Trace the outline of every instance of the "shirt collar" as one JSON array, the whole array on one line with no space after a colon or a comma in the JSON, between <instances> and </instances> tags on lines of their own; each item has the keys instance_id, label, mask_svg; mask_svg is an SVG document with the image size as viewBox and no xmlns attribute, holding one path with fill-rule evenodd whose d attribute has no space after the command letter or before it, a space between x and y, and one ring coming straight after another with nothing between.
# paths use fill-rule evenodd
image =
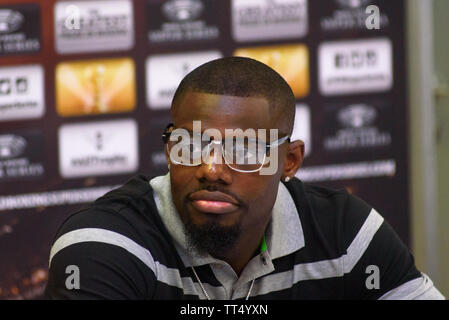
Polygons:
<instances>
[{"instance_id":1,"label":"shirt collar","mask_svg":"<svg viewBox=\"0 0 449 320\"><path fill-rule=\"evenodd\" d=\"M279 258L285 256L298 250L305 246L303 231L297 208L289 192L283 183L279 183L279 187L277 197L272 210L272 216L266 231L267 256L273 259ZM197 252L191 250L187 251L187 239L185 233L185 228L175 207L172 199L170 177L170 172L163 176L159 176L152 179L149 183L153 190L154 197L158 211L164 224L174 241L177 250L186 267L203 265L213 263L222 263L209 255L202 255Z\"/></svg>"}]
</instances>

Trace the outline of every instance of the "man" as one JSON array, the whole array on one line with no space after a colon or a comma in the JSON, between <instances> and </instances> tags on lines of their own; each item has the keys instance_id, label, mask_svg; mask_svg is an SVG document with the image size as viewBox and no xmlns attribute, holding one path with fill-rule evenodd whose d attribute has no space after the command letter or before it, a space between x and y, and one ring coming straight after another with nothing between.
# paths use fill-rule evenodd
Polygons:
<instances>
[{"instance_id":1,"label":"man","mask_svg":"<svg viewBox=\"0 0 449 320\"><path fill-rule=\"evenodd\" d=\"M51 251L49 278L46 294L49 298L66 299L364 299L444 299L428 277L416 269L412 256L388 224L375 210L361 200L343 191L336 191L305 184L294 177L303 160L304 144L300 141L290 141L295 111L295 101L292 91L282 77L264 64L248 58L232 57L211 61L194 70L184 78L177 90L171 106L172 124L163 134L169 171L166 176L150 178L140 175L95 201L87 208L71 216L60 229ZM252 142L257 146L257 155L251 148ZM256 136L249 137L249 132L257 132ZM230 129L237 135L229 137Z\"/></svg>"}]
</instances>

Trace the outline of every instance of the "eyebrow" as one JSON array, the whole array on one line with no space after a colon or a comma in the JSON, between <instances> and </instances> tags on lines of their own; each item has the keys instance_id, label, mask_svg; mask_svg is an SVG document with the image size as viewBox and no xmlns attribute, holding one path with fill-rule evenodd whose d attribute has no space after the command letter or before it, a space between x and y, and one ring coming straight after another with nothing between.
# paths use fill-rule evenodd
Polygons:
<instances>
[{"instance_id":1,"label":"eyebrow","mask_svg":"<svg viewBox=\"0 0 449 320\"><path fill-rule=\"evenodd\" d=\"M178 129L182 129L187 131L191 134L193 135L193 131L190 129L183 127L176 127L174 124L173 126L174 130ZM286 134L281 133L280 136L281 136L280 139L278 135L278 140L283 138L282 137L284 137L288 135ZM234 135L231 137L236 138L242 137L242 138L246 137L245 135L241 136L237 135L238 136ZM255 138L257 139L251 139L249 140L258 141L258 137ZM204 129L202 133L201 131L201 135L203 135L205 130ZM269 143L271 142L266 141L262 141L265 143ZM239 128L236 128L232 130L236 130ZM264 129L267 130L271 130L269 129ZM226 140L226 135L225 138ZM265 138L267 138L266 136ZM257 133L257 130L256 131Z\"/></svg>"},{"instance_id":2,"label":"eyebrow","mask_svg":"<svg viewBox=\"0 0 449 320\"><path fill-rule=\"evenodd\" d=\"M182 129L187 131L192 134L193 134L193 131L190 129L182 127L177 127L173 125L173 129L174 128L173 130L179 129Z\"/></svg>"},{"instance_id":3,"label":"eyebrow","mask_svg":"<svg viewBox=\"0 0 449 320\"><path fill-rule=\"evenodd\" d=\"M187 131L192 134L194 134L193 133L192 129L190 129L183 127L182 126L178 127L173 124L173 130L178 129L183 129ZM283 137L289 135L288 133L283 132L278 129L277 128L278 132L278 137ZM267 129L263 128L259 128L257 129L253 129L257 132L257 130L262 129L269 131L273 128ZM228 129L235 130L240 129L242 128L225 128L225 130ZM202 131L201 134L204 134L204 131L208 129L206 129ZM254 128L246 128L248 129L252 129ZM242 129L244 132L246 129L245 130Z\"/></svg>"},{"instance_id":4,"label":"eyebrow","mask_svg":"<svg viewBox=\"0 0 449 320\"><path fill-rule=\"evenodd\" d=\"M190 129L182 127L177 127L173 126L174 130L177 129L182 129L187 131L192 134L193 134L193 131ZM241 128L230 129L232 128L227 128L224 130L229 130L227 129L233 130L237 130ZM204 129L201 133L202 135L205 133L203 132L207 130L208 129ZM253 129L256 131L257 133L257 129ZM241 129L244 131L246 130ZM237 136L235 137L240 137L238 136Z\"/></svg>"}]
</instances>

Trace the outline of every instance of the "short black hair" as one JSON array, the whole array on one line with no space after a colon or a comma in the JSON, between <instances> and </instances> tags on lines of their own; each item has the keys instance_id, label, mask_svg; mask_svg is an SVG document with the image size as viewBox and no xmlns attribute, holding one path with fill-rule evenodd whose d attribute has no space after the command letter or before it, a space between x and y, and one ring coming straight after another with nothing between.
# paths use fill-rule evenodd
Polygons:
<instances>
[{"instance_id":1,"label":"short black hair","mask_svg":"<svg viewBox=\"0 0 449 320\"><path fill-rule=\"evenodd\" d=\"M198 67L185 76L179 85L176 91L172 102L171 111L173 116L177 104L185 93L189 91L243 97L263 97L269 102L271 115L275 123L278 124L279 130L291 135L293 128L295 113L295 97L290 87L281 75L266 65L254 59L243 57L225 57L210 61Z\"/></svg>"}]
</instances>

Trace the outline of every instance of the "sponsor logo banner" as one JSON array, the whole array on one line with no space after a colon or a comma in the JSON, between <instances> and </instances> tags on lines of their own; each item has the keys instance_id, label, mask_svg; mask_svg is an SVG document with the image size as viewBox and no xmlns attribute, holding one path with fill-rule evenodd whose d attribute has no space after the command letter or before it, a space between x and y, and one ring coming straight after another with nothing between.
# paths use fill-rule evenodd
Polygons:
<instances>
[{"instance_id":1,"label":"sponsor logo banner","mask_svg":"<svg viewBox=\"0 0 449 320\"><path fill-rule=\"evenodd\" d=\"M150 165L149 170L155 175L163 175L167 173L167 160L165 155L166 145L162 143L161 144L162 140L154 139L154 137L160 137L164 130L171 121L170 117L166 116L160 116L162 117L153 118L147 122L145 136L141 139L146 139L146 150L143 161Z\"/></svg>"},{"instance_id":2,"label":"sponsor logo banner","mask_svg":"<svg viewBox=\"0 0 449 320\"><path fill-rule=\"evenodd\" d=\"M163 168L163 170L167 171L166 166L167 168L167 161L164 150L160 151L154 151L151 155L151 162L153 166L159 168L157 169Z\"/></svg>"},{"instance_id":3,"label":"sponsor logo banner","mask_svg":"<svg viewBox=\"0 0 449 320\"><path fill-rule=\"evenodd\" d=\"M269 46L245 48L239 48L234 52L234 56L240 56L252 58L261 62L269 66L279 73L287 82L290 86L296 98L302 98L308 95L310 86L309 73L309 53L307 47L304 45L298 44L300 45L291 45Z\"/></svg>"},{"instance_id":4,"label":"sponsor logo banner","mask_svg":"<svg viewBox=\"0 0 449 320\"><path fill-rule=\"evenodd\" d=\"M307 105L301 104L296 104L296 110L294 123L294 127L291 138L291 141L300 140L304 142L305 148L305 156L308 156L311 152L312 148L311 127L311 122L310 111Z\"/></svg>"},{"instance_id":5,"label":"sponsor logo banner","mask_svg":"<svg viewBox=\"0 0 449 320\"><path fill-rule=\"evenodd\" d=\"M136 104L135 66L133 60L129 58L119 58L117 59L91 60L59 63L56 68L56 105L57 111L60 116L76 116L96 114L128 112L134 109Z\"/></svg>"},{"instance_id":6,"label":"sponsor logo banner","mask_svg":"<svg viewBox=\"0 0 449 320\"><path fill-rule=\"evenodd\" d=\"M43 68L39 65L26 65L22 66L0 67L0 121L22 119L41 118L44 113L44 73Z\"/></svg>"},{"instance_id":7,"label":"sponsor logo banner","mask_svg":"<svg viewBox=\"0 0 449 320\"><path fill-rule=\"evenodd\" d=\"M369 150L370 152L375 148L386 148L391 146L392 142L392 128L391 123L392 117L391 113L392 107L384 103L371 103L357 103L345 105L337 105L327 106L325 110L325 123L323 127L324 136L323 139L323 148L327 151L338 151Z\"/></svg>"},{"instance_id":8,"label":"sponsor logo banner","mask_svg":"<svg viewBox=\"0 0 449 320\"><path fill-rule=\"evenodd\" d=\"M148 106L152 109L166 109L170 107L174 94L179 84L184 77L186 75L194 69L204 63L222 57L221 53L217 51L206 51L204 52L199 52L176 54L159 55L149 56L146 62L146 72L147 100Z\"/></svg>"},{"instance_id":9,"label":"sponsor logo banner","mask_svg":"<svg viewBox=\"0 0 449 320\"><path fill-rule=\"evenodd\" d=\"M367 30L366 22L372 13L370 11L366 12L367 7L371 5L376 5L378 1L372 0L331 0L329 4L327 4L323 11L323 14L320 19L321 29L326 32L331 32L354 31ZM390 23L389 16L382 11L384 10L379 10L379 28L384 29L388 27Z\"/></svg>"},{"instance_id":10,"label":"sponsor logo banner","mask_svg":"<svg viewBox=\"0 0 449 320\"><path fill-rule=\"evenodd\" d=\"M217 16L217 7L219 4L219 0L170 0L166 1L162 0L151 0L147 2L148 30L148 38L150 43L170 43L186 41L205 41L218 39L220 35L219 27L217 25L218 17Z\"/></svg>"},{"instance_id":11,"label":"sponsor logo banner","mask_svg":"<svg viewBox=\"0 0 449 320\"><path fill-rule=\"evenodd\" d=\"M0 133L0 183L3 182L15 180L22 180L30 178L39 178L44 176L45 172L43 155L45 154L44 149L44 141L43 136L40 132L32 130L27 131L11 133Z\"/></svg>"},{"instance_id":12,"label":"sponsor logo banner","mask_svg":"<svg viewBox=\"0 0 449 320\"><path fill-rule=\"evenodd\" d=\"M130 49L134 44L134 32L133 9L132 2L128 0L117 0L113 1L63 1L55 3L55 48L58 53L62 54L88 52L126 50Z\"/></svg>"},{"instance_id":13,"label":"sponsor logo banner","mask_svg":"<svg viewBox=\"0 0 449 320\"><path fill-rule=\"evenodd\" d=\"M236 41L250 41L291 38L298 38L303 37L307 34L308 30L307 0L232 0L232 28L233 36Z\"/></svg>"},{"instance_id":14,"label":"sponsor logo banner","mask_svg":"<svg viewBox=\"0 0 449 320\"><path fill-rule=\"evenodd\" d=\"M334 0L334 1L340 8L351 9L357 9L368 6L370 4L374 1L372 0Z\"/></svg>"},{"instance_id":15,"label":"sponsor logo banner","mask_svg":"<svg viewBox=\"0 0 449 320\"><path fill-rule=\"evenodd\" d=\"M300 168L295 176L304 182L315 182L330 181L347 180L368 178L381 177L393 177L396 173L396 161L392 158L387 160L380 160L368 162L362 162L341 164L307 167Z\"/></svg>"},{"instance_id":16,"label":"sponsor logo banner","mask_svg":"<svg viewBox=\"0 0 449 320\"><path fill-rule=\"evenodd\" d=\"M24 209L55 206L70 205L82 203L89 203L94 201L108 192L121 186L119 184L114 186L105 186L77 189L63 190L44 192L24 194L3 196L0 196L0 211Z\"/></svg>"},{"instance_id":17,"label":"sponsor logo banner","mask_svg":"<svg viewBox=\"0 0 449 320\"><path fill-rule=\"evenodd\" d=\"M343 41L324 43L319 48L319 81L320 91L325 95L338 95L360 93L389 91L392 87L393 83L392 58L392 45L390 39L374 39L370 40Z\"/></svg>"},{"instance_id":18,"label":"sponsor logo banner","mask_svg":"<svg viewBox=\"0 0 449 320\"><path fill-rule=\"evenodd\" d=\"M40 51L41 45L41 33L40 12L40 8L38 4L24 4L20 5L14 5L4 6L0 5L0 56L4 55L22 53L32 53Z\"/></svg>"},{"instance_id":19,"label":"sponsor logo banner","mask_svg":"<svg viewBox=\"0 0 449 320\"><path fill-rule=\"evenodd\" d=\"M61 176L65 178L92 176L110 175L128 173L136 171L138 167L138 149L137 126L134 120L125 119L127 120L116 120L104 122L94 122L63 125L59 131L59 163Z\"/></svg>"}]
</instances>

